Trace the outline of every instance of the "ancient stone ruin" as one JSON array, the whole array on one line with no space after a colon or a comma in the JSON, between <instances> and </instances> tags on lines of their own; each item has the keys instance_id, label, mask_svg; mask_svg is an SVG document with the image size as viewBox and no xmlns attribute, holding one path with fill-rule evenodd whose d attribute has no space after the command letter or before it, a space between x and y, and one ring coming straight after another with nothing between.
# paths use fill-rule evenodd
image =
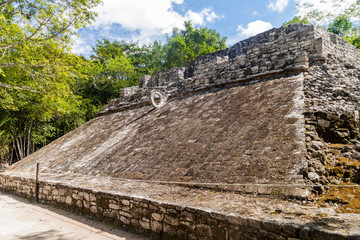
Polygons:
<instances>
[{"instance_id":1,"label":"ancient stone ruin","mask_svg":"<svg viewBox=\"0 0 360 240\"><path fill-rule=\"evenodd\" d=\"M121 92L119 98L112 100L97 117L14 165L12 169L0 174L0 188L30 197L35 197L34 178L36 163L40 163L40 178L39 199L44 202L56 204L84 213L89 216L164 239L360 239L360 206L359 202L360 164L359 120L360 100L360 55L358 50L341 38L315 26L296 24L283 28L273 29L241 42L225 50L197 58L182 68L176 68L139 79L139 87L124 88ZM341 191L353 196L354 204L336 201L336 194L328 196L322 203L316 202L331 191Z\"/></svg>"}]
</instances>

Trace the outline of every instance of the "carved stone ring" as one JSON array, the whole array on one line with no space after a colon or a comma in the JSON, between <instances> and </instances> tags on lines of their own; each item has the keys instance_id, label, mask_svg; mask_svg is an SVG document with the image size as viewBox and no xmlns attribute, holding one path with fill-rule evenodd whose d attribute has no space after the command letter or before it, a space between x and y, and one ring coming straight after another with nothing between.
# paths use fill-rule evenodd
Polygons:
<instances>
[{"instance_id":1,"label":"carved stone ring","mask_svg":"<svg viewBox=\"0 0 360 240\"><path fill-rule=\"evenodd\" d=\"M168 96L166 94L159 90L152 90L150 96L150 100L152 105L156 108L158 108L164 105L166 102L168 98Z\"/></svg>"}]
</instances>

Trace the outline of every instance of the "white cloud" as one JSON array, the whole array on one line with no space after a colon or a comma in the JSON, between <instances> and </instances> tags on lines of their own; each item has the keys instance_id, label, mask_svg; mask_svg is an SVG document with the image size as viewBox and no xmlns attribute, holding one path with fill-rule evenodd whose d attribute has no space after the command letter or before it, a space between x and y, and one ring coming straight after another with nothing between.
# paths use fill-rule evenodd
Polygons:
<instances>
[{"instance_id":1,"label":"white cloud","mask_svg":"<svg viewBox=\"0 0 360 240\"><path fill-rule=\"evenodd\" d=\"M261 20L258 20L253 22L248 23L246 27L245 27L242 25L238 25L237 30L237 35L235 36L230 37L227 39L227 43L230 45L232 45L240 41L253 36L260 33L268 30L274 27L272 25L270 22L266 22Z\"/></svg>"},{"instance_id":2,"label":"white cloud","mask_svg":"<svg viewBox=\"0 0 360 240\"><path fill-rule=\"evenodd\" d=\"M193 24L198 25L203 25L207 22L214 22L214 21L223 17L218 15L210 8L206 8L199 12L194 12L190 10L186 12L185 16L183 18L184 22L186 20L190 20ZM182 25L183 21L181 24Z\"/></svg>"},{"instance_id":3,"label":"white cloud","mask_svg":"<svg viewBox=\"0 0 360 240\"><path fill-rule=\"evenodd\" d=\"M199 25L203 25L207 22L212 22L222 17L214 12L211 8L206 8L199 12L195 12L190 10L183 15L177 12L173 8L173 4L183 4L185 0L157 0L156 2L147 0L104 0L104 4L96 9L99 15L96 21L93 25L93 27L98 28L108 25L115 24L119 24L124 28L130 31L140 31L141 34L158 34L169 33L175 27L182 28L184 21L189 20L193 22L193 24Z\"/></svg>"},{"instance_id":4,"label":"white cloud","mask_svg":"<svg viewBox=\"0 0 360 240\"><path fill-rule=\"evenodd\" d=\"M103 4L94 9L98 14L96 21L82 32L83 39L74 38L73 52L80 54L88 55L96 40L105 38L111 40L124 41L137 41L143 44L148 44L155 40L162 40L164 37L164 33L171 33L174 26L180 29L184 27L184 21L190 21L195 25L202 26L209 22L213 22L224 17L217 14L211 7L204 8L200 11L196 11L188 10L181 14L174 9L175 4L184 9L186 6L183 0L158 0L154 1L144 0L103 0Z\"/></svg>"},{"instance_id":5,"label":"white cloud","mask_svg":"<svg viewBox=\"0 0 360 240\"><path fill-rule=\"evenodd\" d=\"M297 4L297 15L302 17L312 12L322 12L321 16L322 15L325 16L329 15L336 16L344 12L345 8L346 9L352 4L356 3L356 0L323 0L319 1L309 0L294 0ZM328 22L329 20L328 18L324 18L319 22L317 23L322 24ZM312 21L316 21L316 20L315 16L314 19L309 19ZM311 13L310 16L311 18Z\"/></svg>"},{"instance_id":6,"label":"white cloud","mask_svg":"<svg viewBox=\"0 0 360 240\"><path fill-rule=\"evenodd\" d=\"M275 1L274 0L270 1L266 6L268 6L266 7L274 11L283 12L287 6L289 2L288 0L277 0Z\"/></svg>"},{"instance_id":7,"label":"white cloud","mask_svg":"<svg viewBox=\"0 0 360 240\"><path fill-rule=\"evenodd\" d=\"M74 35L73 37L72 35L71 42L73 43L72 50L73 53L78 55L89 56L92 51L92 47L83 39L79 37Z\"/></svg>"},{"instance_id":8,"label":"white cloud","mask_svg":"<svg viewBox=\"0 0 360 240\"><path fill-rule=\"evenodd\" d=\"M256 20L258 21L251 22L245 27L244 27L241 25L240 24L237 28L238 36L242 38L247 38L253 36L257 34L268 30L274 27L272 25L270 22L266 22L261 20Z\"/></svg>"},{"instance_id":9,"label":"white cloud","mask_svg":"<svg viewBox=\"0 0 360 240\"><path fill-rule=\"evenodd\" d=\"M253 15L257 15L260 14L256 11L255 11L251 14Z\"/></svg>"}]
</instances>

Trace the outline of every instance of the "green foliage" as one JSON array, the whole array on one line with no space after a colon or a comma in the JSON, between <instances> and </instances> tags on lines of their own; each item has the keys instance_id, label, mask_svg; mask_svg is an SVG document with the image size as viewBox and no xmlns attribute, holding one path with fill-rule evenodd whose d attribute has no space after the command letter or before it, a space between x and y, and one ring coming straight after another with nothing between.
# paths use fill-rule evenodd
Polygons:
<instances>
[{"instance_id":1,"label":"green foliage","mask_svg":"<svg viewBox=\"0 0 360 240\"><path fill-rule=\"evenodd\" d=\"M5 156L7 156L9 151L9 143L10 145L9 137L10 137L8 133L3 129L5 125L10 119L10 117L4 113L1 113L0 111L0 164L2 159L5 159Z\"/></svg>"},{"instance_id":2,"label":"green foliage","mask_svg":"<svg viewBox=\"0 0 360 240\"><path fill-rule=\"evenodd\" d=\"M130 52L134 50L136 44L131 45L124 42L111 42L105 39L97 42L93 49L94 53L89 61L82 68L83 73L82 76L77 78L74 86L74 91L83 98L83 106L85 114L85 119L88 120L94 117L96 112L100 111L109 100L117 97L121 88L136 85L139 72L136 65L132 62L136 62L137 58L134 56L129 57Z\"/></svg>"},{"instance_id":3,"label":"green foliage","mask_svg":"<svg viewBox=\"0 0 360 240\"><path fill-rule=\"evenodd\" d=\"M311 24L311 22L305 17L295 16L293 19L287 22L283 23L282 27L283 25L283 27L296 23Z\"/></svg>"},{"instance_id":4,"label":"green foliage","mask_svg":"<svg viewBox=\"0 0 360 240\"><path fill-rule=\"evenodd\" d=\"M354 25L347 16L343 15L336 17L333 22L329 24L328 30L331 32L340 36L359 49L360 49L360 42L359 29L358 27L354 27Z\"/></svg>"},{"instance_id":5,"label":"green foliage","mask_svg":"<svg viewBox=\"0 0 360 240\"><path fill-rule=\"evenodd\" d=\"M64 116L69 116L78 111L81 104L81 98L75 95L72 89L78 72L82 68L84 60L70 53L70 37L75 34L75 31L93 21L96 14L90 10L98 4L100 0L5 0L0 2L0 113L11 118L3 125L2 137L0 148L4 150L7 145L11 161L13 156L20 159L35 150L38 144L43 144L55 134L55 128L52 124L57 121L61 122ZM1 160L9 158L9 156L2 155ZM4 141L3 135L6 135L8 140Z\"/></svg>"},{"instance_id":6,"label":"green foliage","mask_svg":"<svg viewBox=\"0 0 360 240\"><path fill-rule=\"evenodd\" d=\"M185 22L185 29L181 30L174 28L171 36L168 36L167 43L163 46L164 58L164 68L169 69L175 67L185 66L186 63L192 61L197 57L206 54L212 53L216 51L221 50L226 48L226 38L219 36L221 35L214 30L203 28L194 28L191 22Z\"/></svg>"},{"instance_id":7,"label":"green foliage","mask_svg":"<svg viewBox=\"0 0 360 240\"><path fill-rule=\"evenodd\" d=\"M352 44L360 50L360 41L359 26L350 20L360 18L360 1L356 1L356 2L352 4L339 15L334 15L331 13L326 13L323 11L318 10L314 10L312 4L306 3L297 7L305 8L309 9L307 16L296 16L291 20L282 24L285 26L295 23L314 24L322 23L322 26L327 28L331 32L338 35L346 40Z\"/></svg>"},{"instance_id":8,"label":"green foliage","mask_svg":"<svg viewBox=\"0 0 360 240\"><path fill-rule=\"evenodd\" d=\"M340 16L338 16L332 23L331 22L328 28L329 31L342 37L345 37L353 27L353 25L347 17L343 15Z\"/></svg>"}]
</instances>

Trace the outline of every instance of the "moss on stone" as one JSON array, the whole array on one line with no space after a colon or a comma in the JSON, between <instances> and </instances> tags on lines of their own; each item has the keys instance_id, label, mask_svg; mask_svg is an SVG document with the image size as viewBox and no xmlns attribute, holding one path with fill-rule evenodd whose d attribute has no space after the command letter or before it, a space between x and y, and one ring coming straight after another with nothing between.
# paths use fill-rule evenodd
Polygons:
<instances>
[{"instance_id":1,"label":"moss on stone","mask_svg":"<svg viewBox=\"0 0 360 240\"><path fill-rule=\"evenodd\" d=\"M336 158L339 162L336 164L344 166L356 167L360 166L360 162L355 160L343 157L340 157L340 156Z\"/></svg>"},{"instance_id":2,"label":"moss on stone","mask_svg":"<svg viewBox=\"0 0 360 240\"><path fill-rule=\"evenodd\" d=\"M320 197L318 202L320 206L325 203L334 203L338 204L339 207L338 207L337 211L345 213L360 213L360 191L359 187L353 186L355 187L337 187L333 188L326 193L321 196ZM348 185L350 184L345 184Z\"/></svg>"}]
</instances>

